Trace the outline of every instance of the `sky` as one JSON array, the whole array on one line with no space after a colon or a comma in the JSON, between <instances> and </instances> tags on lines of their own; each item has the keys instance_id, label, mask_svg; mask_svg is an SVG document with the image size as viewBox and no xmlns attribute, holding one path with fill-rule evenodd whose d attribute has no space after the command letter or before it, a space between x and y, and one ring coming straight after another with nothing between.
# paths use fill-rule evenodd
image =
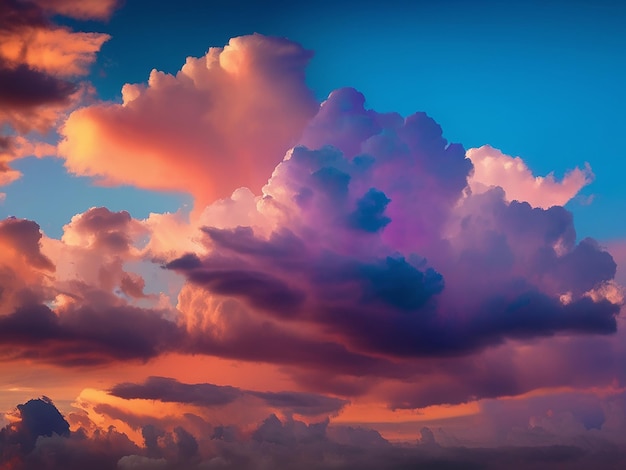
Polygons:
<instances>
[{"instance_id":1,"label":"sky","mask_svg":"<svg viewBox=\"0 0 626 470\"><path fill-rule=\"evenodd\" d=\"M0 467L14 469L477 468L623 468L626 463L626 355L623 310L626 275L626 193L622 189L626 57L626 7L618 2L386 1L248 2L113 0L0 0L0 413Z\"/></svg>"}]
</instances>

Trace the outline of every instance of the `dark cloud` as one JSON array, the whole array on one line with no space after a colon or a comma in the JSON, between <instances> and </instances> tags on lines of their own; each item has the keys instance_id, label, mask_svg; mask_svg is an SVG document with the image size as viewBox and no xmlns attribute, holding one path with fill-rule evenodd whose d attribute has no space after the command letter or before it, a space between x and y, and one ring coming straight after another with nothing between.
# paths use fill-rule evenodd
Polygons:
<instances>
[{"instance_id":1,"label":"dark cloud","mask_svg":"<svg viewBox=\"0 0 626 470\"><path fill-rule=\"evenodd\" d=\"M20 454L26 454L30 452L34 449L37 439L41 436L46 436L50 437L54 434L65 437L69 436L70 431L68 423L54 405L48 398L44 397L39 399L34 399L17 406L17 411L19 416L19 420L0 430L0 447L1 455L7 453L16 452Z\"/></svg>"},{"instance_id":2,"label":"dark cloud","mask_svg":"<svg viewBox=\"0 0 626 470\"><path fill-rule=\"evenodd\" d=\"M571 443L559 442L546 420L525 431L529 438L534 434L538 445L526 445L490 447L466 447L458 445L442 445L438 443L438 431L422 426L420 439L413 443L393 444L384 439L377 431L362 427L331 425L328 420L308 424L292 419L281 420L272 414L257 425L249 436L227 426L217 426L212 437L195 435L182 426L175 426L168 431L149 425L142 428L145 446L139 447L128 440L127 436L111 428L105 430L97 428L89 435L82 429L71 433L67 422L50 401L44 398L30 401L18 407L20 419L0 431L0 464L8 468L22 470L38 469L51 470L89 468L96 470L143 469L193 470L202 468L245 469L272 468L321 470L326 468L349 469L398 469L411 468L496 470L502 468L544 470L555 468L582 470L593 468L619 470L626 462L626 450L622 445L601 437L598 430L591 427ZM493 415L505 418L511 413L492 409ZM557 422L560 410L556 409L553 417L547 419ZM596 422L592 412L590 416L584 415L581 419ZM517 404L493 402L500 406L511 407ZM535 401L548 400L538 396Z\"/></svg>"},{"instance_id":3,"label":"dark cloud","mask_svg":"<svg viewBox=\"0 0 626 470\"><path fill-rule=\"evenodd\" d=\"M48 74L32 69L25 65L20 65L13 68L6 65L0 57L0 106L16 110L31 109L51 104L58 105L69 105L71 101L70 97L78 90L78 86L74 83L66 80L57 78Z\"/></svg>"},{"instance_id":4,"label":"dark cloud","mask_svg":"<svg viewBox=\"0 0 626 470\"><path fill-rule=\"evenodd\" d=\"M0 318L0 352L5 358L29 358L51 363L68 366L85 366L129 359L148 360L179 344L182 334L175 323L163 317L163 313L129 306L107 306L103 307L87 306L64 312L60 315L54 313L45 305L28 305Z\"/></svg>"},{"instance_id":5,"label":"dark cloud","mask_svg":"<svg viewBox=\"0 0 626 470\"><path fill-rule=\"evenodd\" d=\"M211 262L201 268L186 272L189 280L194 283L201 286L214 293L229 296L241 297L254 307L266 310L278 315L292 315L297 312L298 307L304 302L304 293L290 287L287 282L262 272L231 269L211 269Z\"/></svg>"},{"instance_id":6,"label":"dark cloud","mask_svg":"<svg viewBox=\"0 0 626 470\"><path fill-rule=\"evenodd\" d=\"M616 318L620 306L605 300L595 301L585 296L566 304L522 280L501 281L496 290L484 293L484 299L474 305L454 307L456 311L446 312L438 305L438 294L445 291L443 276L430 267L424 267L421 258L390 257L372 262L359 261L328 252L316 256L302 252L283 267L280 258L275 262L271 256L259 254L265 245L270 253L289 253L291 248L278 249L279 236L267 241L252 239L251 231L239 228L234 230L210 229L212 247L222 255L201 260L196 256L174 261L169 265L215 294L242 299L253 306L262 307L276 317L300 319L317 323L342 334L355 346L365 352L382 352L402 356L460 355L502 343L505 338L528 338L554 335L560 332L610 334L616 331ZM597 259L596 268L585 276L595 282L571 280L568 285L580 284L579 291L584 291L611 277L615 266L610 255L584 240L567 255L557 259L553 270L560 270L558 263L592 266L592 260ZM286 286L287 279L306 295L307 301L292 302L294 289ZM292 233L287 239L289 246L298 246L305 242L294 242ZM470 263L485 263L485 257L477 256ZM260 271L273 273L272 282ZM239 256L228 258L226 254L237 251ZM587 259L582 261L578 251L583 250ZM226 250L220 250L223 239L226 246ZM243 270L246 265L253 266L250 271Z\"/></svg>"},{"instance_id":7,"label":"dark cloud","mask_svg":"<svg viewBox=\"0 0 626 470\"><path fill-rule=\"evenodd\" d=\"M208 407L223 406L246 396L258 398L267 406L278 408L290 414L296 413L305 416L313 416L325 414L334 414L346 405L347 401L337 398L312 393L287 391L277 392L267 392L244 390L229 386L220 386L208 383L190 384L182 383L172 378L158 377L148 377L143 384L131 383L121 383L116 385L109 391L111 395L126 399L145 399L188 404Z\"/></svg>"},{"instance_id":8,"label":"dark cloud","mask_svg":"<svg viewBox=\"0 0 626 470\"><path fill-rule=\"evenodd\" d=\"M397 368L391 363L383 358L353 352L345 346L336 342L315 339L305 334L295 333L269 321L260 322L256 319L244 315L229 322L227 335L221 335L210 329L198 329L187 333L187 337L181 345L181 352L198 353L244 360L249 360L301 367L307 369L322 369L328 372L356 375L373 375L392 376L397 374Z\"/></svg>"},{"instance_id":9,"label":"dark cloud","mask_svg":"<svg viewBox=\"0 0 626 470\"><path fill-rule=\"evenodd\" d=\"M349 215L349 222L354 228L370 232L375 232L385 227L392 220L384 214L385 209L390 201L383 192L371 188L362 198L357 201L357 209Z\"/></svg>"},{"instance_id":10,"label":"dark cloud","mask_svg":"<svg viewBox=\"0 0 626 470\"><path fill-rule=\"evenodd\" d=\"M180 426L179 426L174 429L174 433L178 456L178 460L181 462L190 462L199 457L198 452L198 443L193 435Z\"/></svg>"},{"instance_id":11,"label":"dark cloud","mask_svg":"<svg viewBox=\"0 0 626 470\"><path fill-rule=\"evenodd\" d=\"M324 414L332 414L337 412L347 404L346 400L311 393L299 392L263 392L249 391L247 393L263 400L267 405L305 416L312 416Z\"/></svg>"},{"instance_id":12,"label":"dark cloud","mask_svg":"<svg viewBox=\"0 0 626 470\"><path fill-rule=\"evenodd\" d=\"M35 222L23 219L12 218L8 218L0 221L0 241L12 246L23 256L25 261L34 267L44 269L50 271L54 271L54 265L41 251L40 243L42 236L39 225Z\"/></svg>"},{"instance_id":13,"label":"dark cloud","mask_svg":"<svg viewBox=\"0 0 626 470\"><path fill-rule=\"evenodd\" d=\"M33 2L17 0L0 0L0 29L5 30L11 30L21 28L25 26L38 26L42 27L50 24L42 9Z\"/></svg>"},{"instance_id":14,"label":"dark cloud","mask_svg":"<svg viewBox=\"0 0 626 470\"><path fill-rule=\"evenodd\" d=\"M242 396L243 392L235 387L214 385L206 383L202 384L185 384L171 378L159 377L149 377L143 384L123 383L115 385L110 391L111 395L126 399L134 399L138 398L191 404L203 406L211 406L224 405L234 401Z\"/></svg>"},{"instance_id":15,"label":"dark cloud","mask_svg":"<svg viewBox=\"0 0 626 470\"><path fill-rule=\"evenodd\" d=\"M241 204L241 212L253 210L249 226L203 227L205 254L188 254L165 265L203 290L184 289L178 303L191 337L192 351L247 360L259 360L289 366L293 377L309 389L361 394L369 386L356 380L357 376L397 378L419 381L414 390L390 400L394 407L412 407L523 393L546 384L572 383L573 374L536 377L529 371L523 380L516 377L508 355L495 362L492 377L480 371L479 362L495 348L552 338L615 334L620 306L618 297L605 295L615 274L615 261L594 240L577 241L571 213L562 207L534 208L524 202L507 202L501 187L471 195L466 184L473 167L460 145L447 143L438 124L422 112L408 117L365 110L363 96L351 88L333 91L305 130L302 139L276 168L254 207ZM233 213L239 210L235 196L228 202ZM192 333L191 325L200 325L204 335ZM429 374L439 376L430 383L419 378ZM463 374L461 364L474 372ZM199 298L207 299L201 309Z\"/></svg>"}]
</instances>

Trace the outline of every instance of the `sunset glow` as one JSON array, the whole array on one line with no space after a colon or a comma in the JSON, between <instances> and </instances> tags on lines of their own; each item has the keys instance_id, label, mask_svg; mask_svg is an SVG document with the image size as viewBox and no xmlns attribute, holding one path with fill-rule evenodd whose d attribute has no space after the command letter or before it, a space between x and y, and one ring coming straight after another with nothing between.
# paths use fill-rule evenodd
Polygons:
<instances>
[{"instance_id":1,"label":"sunset glow","mask_svg":"<svg viewBox=\"0 0 626 470\"><path fill-rule=\"evenodd\" d=\"M626 196L621 179L624 157L619 141L624 127L624 60L626 8L580 2L404 1L295 4L125 0L0 0L0 413L0 468L25 470L272 469L626 469L626 327L623 314L626 291Z\"/></svg>"}]
</instances>

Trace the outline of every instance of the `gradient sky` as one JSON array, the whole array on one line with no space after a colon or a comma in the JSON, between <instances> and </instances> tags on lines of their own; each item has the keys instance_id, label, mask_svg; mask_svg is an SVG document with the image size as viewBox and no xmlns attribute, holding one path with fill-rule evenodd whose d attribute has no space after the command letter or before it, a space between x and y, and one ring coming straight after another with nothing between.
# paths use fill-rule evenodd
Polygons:
<instances>
[{"instance_id":1,"label":"gradient sky","mask_svg":"<svg viewBox=\"0 0 626 470\"><path fill-rule=\"evenodd\" d=\"M626 7L619 2L555 1L460 1L260 2L0 0L0 337L0 411L6 411L0 432L0 467L21 468L420 468L555 468L623 468L626 463L626 352L622 309L626 279L626 192L622 189L626 59Z\"/></svg>"}]
</instances>

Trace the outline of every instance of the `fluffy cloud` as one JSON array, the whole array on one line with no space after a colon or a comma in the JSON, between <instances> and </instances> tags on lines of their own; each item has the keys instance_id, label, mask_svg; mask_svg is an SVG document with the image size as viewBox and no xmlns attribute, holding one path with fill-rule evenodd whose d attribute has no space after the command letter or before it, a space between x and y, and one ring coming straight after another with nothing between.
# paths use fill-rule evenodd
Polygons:
<instances>
[{"instance_id":1,"label":"fluffy cloud","mask_svg":"<svg viewBox=\"0 0 626 470\"><path fill-rule=\"evenodd\" d=\"M246 186L257 192L287 149L294 144L306 122L315 112L316 104L304 81L304 68L312 54L296 44L283 39L255 35L235 38L224 48L210 48L205 57L190 58L175 76L152 70L147 86L126 84L123 90L124 104L104 103L77 110L69 117L62 131L64 138L59 147L68 169L76 174L94 176L107 184L131 184L144 188L192 192L200 208L217 198L228 196L235 187Z\"/></svg>"},{"instance_id":2,"label":"fluffy cloud","mask_svg":"<svg viewBox=\"0 0 626 470\"><path fill-rule=\"evenodd\" d=\"M106 362L117 359L147 359L176 344L181 333L179 327L170 319L171 313L167 308L154 305L146 308L134 303L134 297L143 297L143 280L136 273L124 271L124 262L132 257L127 236L133 231L133 222L126 212L112 213L107 210L94 209L77 217L66 228L66 242L47 240L49 257L42 252L42 235L37 224L30 221L10 218L0 222L0 243L3 248L0 260L0 272L2 277L1 340L0 352L4 360L28 357L46 362L80 365Z\"/></svg>"},{"instance_id":3,"label":"fluffy cloud","mask_svg":"<svg viewBox=\"0 0 626 470\"><path fill-rule=\"evenodd\" d=\"M517 436L524 434L528 439L541 439L544 445L523 444L493 448L439 445L437 439L446 440L440 430L421 427L421 440L394 446L373 429L348 426L334 426L325 421L307 424L293 419L280 420L274 414L257 423L249 433L242 433L226 426L217 426L211 436L198 436L179 426L168 431L147 425L142 432L143 442L135 445L126 435L111 428L107 430L95 426L90 433L83 427L70 432L68 424L49 399L38 399L19 406L15 422L0 431L1 443L14 442L13 446L3 446L0 461L6 468L19 469L41 468L51 470L66 468L93 468L99 470L128 469L202 469L206 468L237 469L281 468L289 469L358 468L370 469L389 468L466 468L497 469L504 465L513 469L535 468L540 470L552 468L556 465L570 469L584 469L597 464L608 469L620 469L626 460L623 449L593 430L585 431L577 417L563 415L556 410L541 418L533 418L525 430L518 427Z\"/></svg>"},{"instance_id":4,"label":"fluffy cloud","mask_svg":"<svg viewBox=\"0 0 626 470\"><path fill-rule=\"evenodd\" d=\"M103 43L111 37L107 34L79 32L55 24L48 17L53 14L61 14L79 18L95 18L102 19L109 16L117 2L109 0L99 1L56 0L42 1L0 0L0 126L6 135L0 135L0 187L19 178L20 173L10 168L10 161L32 155L40 156L57 154L50 144L27 141L23 135L32 131L43 133L50 131L70 108L75 107L91 90L87 84L76 81L80 77L86 75Z\"/></svg>"},{"instance_id":5,"label":"fluffy cloud","mask_svg":"<svg viewBox=\"0 0 626 470\"><path fill-rule=\"evenodd\" d=\"M399 385L375 392L397 407L413 407L524 392L548 384L557 386L570 380L527 379L521 386L508 374L513 358L493 362L501 380L499 386L477 367L491 352L510 343L559 336L615 333L620 297L613 294L616 265L609 253L589 238L577 243L571 214L561 207L534 208L526 202L508 201L502 189L494 188L478 194L465 194L473 166L462 147L444 140L441 128L423 112L406 118L365 109L363 95L347 87L333 92L301 133L300 141L275 168L260 195L243 188L205 208L199 220L205 226L198 231L173 215L154 215L145 221L133 220L128 213L95 208L73 218L60 240L44 239L44 250L56 270L52 280L42 278L38 301L27 304L16 302L3 321L20 346L14 352L68 365L128 359L148 359L169 351L285 365L291 377L309 390L359 395L372 387L357 382L363 376L418 382L421 390L406 389ZM106 108L144 123L144 114L133 114L132 105L145 106L178 90L188 97L213 90L220 76L228 83L237 76L255 90L268 77L250 72L290 69L285 78L297 96L307 98L300 74L308 53L290 42L257 36L235 39L225 49L209 51L201 75L195 58L176 77L161 76L124 106L97 106L84 111L98 113ZM167 272L182 274L188 281L179 293L176 310L162 294L146 292L146 276L160 267L144 263L151 259L164 263ZM42 326L34 332L43 340L35 349L26 346L25 318ZM428 385L417 377L438 367L440 375ZM130 269L131 263L143 263L141 273ZM472 374L457 374L461 362ZM65 352L71 344L83 357ZM176 239L181 230L194 240ZM194 176L205 181L205 174L194 169ZM319 379L331 371L336 379ZM177 179L155 175L160 182Z\"/></svg>"},{"instance_id":6,"label":"fluffy cloud","mask_svg":"<svg viewBox=\"0 0 626 470\"><path fill-rule=\"evenodd\" d=\"M576 391L597 387L611 391L610 406L620 407L615 390L626 386L620 288L615 281L617 265L609 252L592 239L577 240L572 214L561 207L591 176L577 169L561 182L535 179L523 163L484 148L467 154L461 145L447 142L438 124L422 112L408 117L366 109L364 96L349 87L335 91L317 108L304 82L303 70L310 54L287 40L254 36L237 38L199 59L191 58L176 76L153 72L148 85L126 85L123 105L102 103L75 111L66 123L60 148L71 171L102 178L108 183L193 192L198 216L191 224L180 214L153 214L142 222L121 211L93 208L72 218L59 241L44 237L35 222L13 219L0 222L0 350L4 361L19 358L69 367L124 363L124 367L171 353L216 356L239 365L265 363L278 369L290 386L228 386L152 377L140 383L135 375L111 386L107 400L84 407L87 416L69 420L84 427L66 436L40 436L26 459L32 464L73 454L85 467L101 451L100 468L250 468L355 468L377 468L442 464L486 468L490 465L547 468L555 462L581 468L595 458L602 462L623 462L618 423L612 422L612 434L587 434L609 420L608 404L598 419L597 404L570 397L550 415L533 400L533 420L499 423L486 408L490 398L517 397L563 387ZM479 418L490 417L494 428L510 430L515 445L531 445L542 435L554 446L546 449L467 449L465 440L421 423L419 445L394 447L376 431L312 420L346 411L353 401L401 411L478 401L484 408ZM492 187L478 169L486 160L502 180ZM599 438L601 451L569 439ZM235 407L249 416L245 427L229 415ZM174 280L175 307L160 286ZM137 409L144 400L158 400L150 413ZM169 405L185 412L156 415ZM111 421L126 433L101 427ZM516 416L515 405L502 414Z\"/></svg>"},{"instance_id":7,"label":"fluffy cloud","mask_svg":"<svg viewBox=\"0 0 626 470\"><path fill-rule=\"evenodd\" d=\"M495 189L469 197L462 197L472 168L461 147L447 144L434 120L420 113L403 120L398 115L382 115L363 108L363 96L349 88L333 92L304 132L302 140L312 148L297 146L276 168L257 203L256 228L204 228L206 256L190 254L168 263L167 268L183 273L190 282L248 317L253 310L268 326L274 321L287 322L296 330L337 334L349 350L363 354L422 357L468 354L513 339L549 336L565 332L609 334L615 332L619 304L601 296L592 297L589 292L612 281L616 266L610 255L590 239L576 244L571 214L559 206L544 210L522 202L506 202L502 190ZM210 312L201 322L207 332L219 329L222 337L240 331L233 327L234 313L222 315L208 305L202 310ZM180 302L179 309L187 315L187 302Z\"/></svg>"},{"instance_id":8,"label":"fluffy cloud","mask_svg":"<svg viewBox=\"0 0 626 470\"><path fill-rule=\"evenodd\" d=\"M561 181L556 181L552 173L544 177L539 176L535 177L520 157L511 157L492 147L486 145L479 148L472 148L467 151L467 155L474 165L474 171L469 181L469 185L473 193L483 192L494 186L503 187L507 201L526 201L534 207L538 207L546 209L553 206L563 206L570 200L585 186L592 182L593 174L587 164L583 170L576 168L568 172Z\"/></svg>"},{"instance_id":9,"label":"fluffy cloud","mask_svg":"<svg viewBox=\"0 0 626 470\"><path fill-rule=\"evenodd\" d=\"M68 436L70 431L70 427L68 423L50 400L45 398L31 400L26 403L17 406L17 413L19 416L19 420L0 430L0 441L2 445L3 451L15 452L25 454L32 451L39 436L51 436L55 434L59 436Z\"/></svg>"},{"instance_id":10,"label":"fluffy cloud","mask_svg":"<svg viewBox=\"0 0 626 470\"><path fill-rule=\"evenodd\" d=\"M63 111L79 99L80 87L70 79L87 73L89 65L95 60L95 55L109 36L105 34L77 32L54 24L48 18L46 11L36 3L13 0L3 0L0 16L0 86L1 122L7 123L20 132L27 132L34 129L44 132L54 125ZM76 6L79 2L68 2L55 3Z\"/></svg>"}]
</instances>

